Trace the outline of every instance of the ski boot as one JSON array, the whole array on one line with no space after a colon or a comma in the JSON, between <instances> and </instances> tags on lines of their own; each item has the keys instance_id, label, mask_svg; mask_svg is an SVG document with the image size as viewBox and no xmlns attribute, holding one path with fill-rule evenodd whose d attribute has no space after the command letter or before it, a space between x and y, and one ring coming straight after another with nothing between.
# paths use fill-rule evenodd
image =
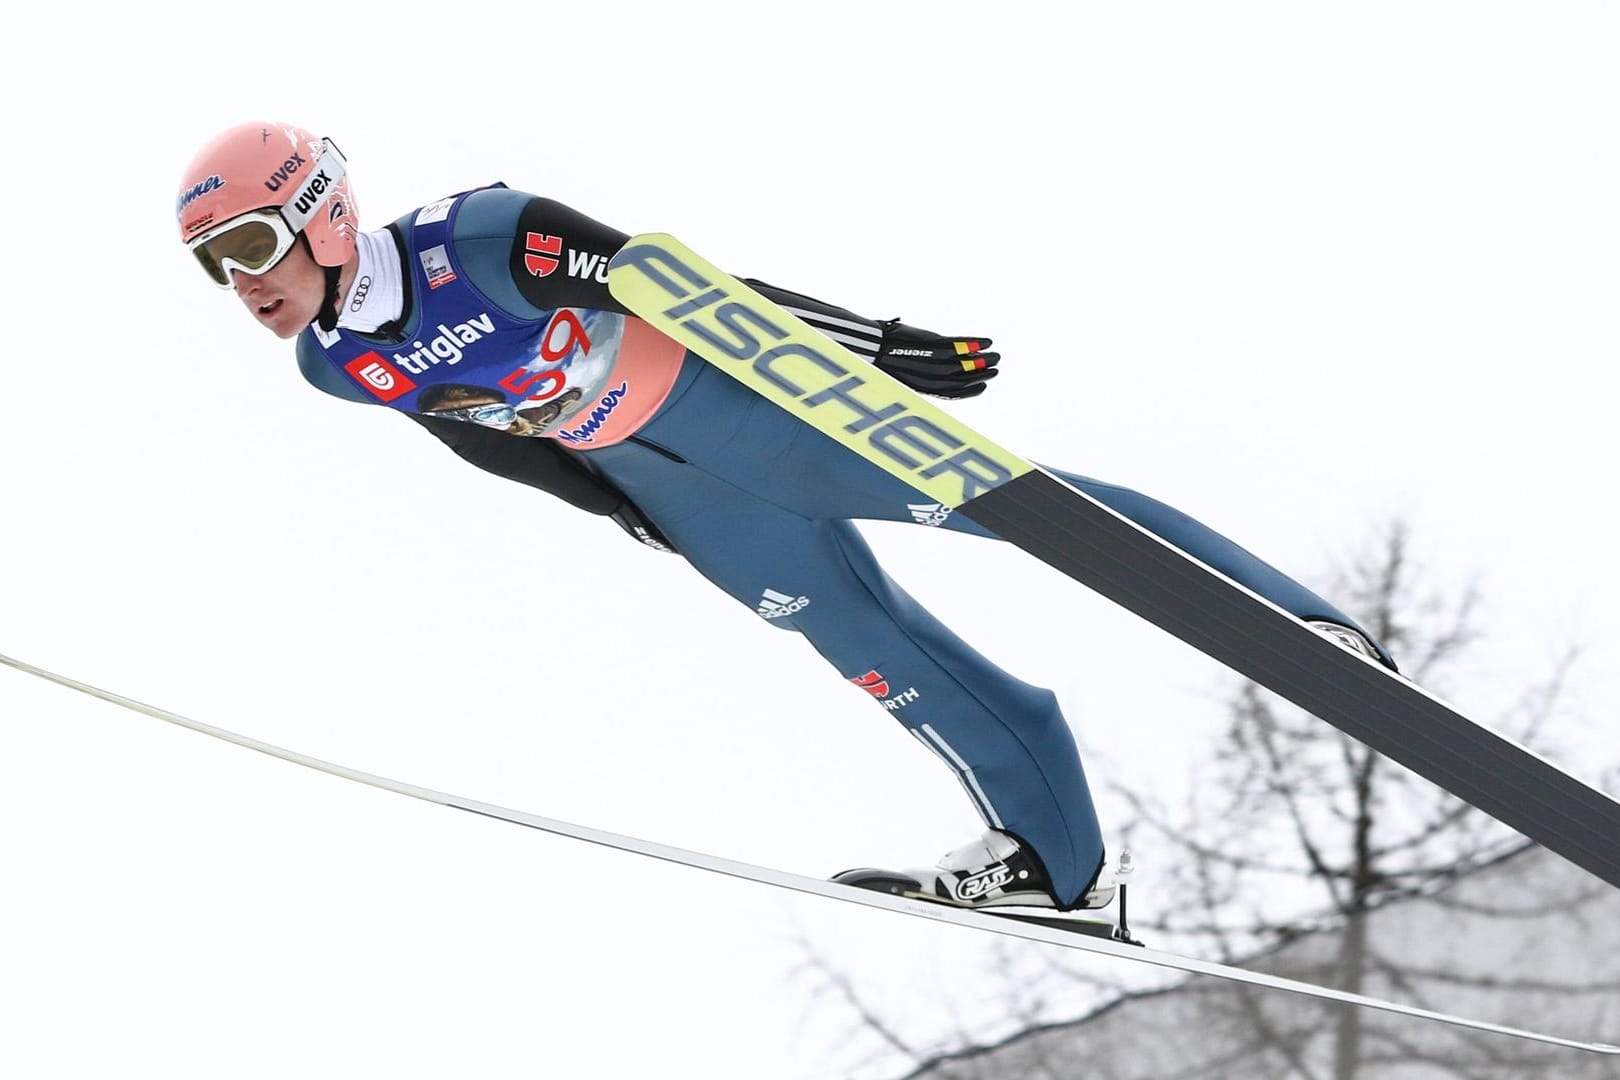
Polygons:
<instances>
[{"instance_id":1,"label":"ski boot","mask_svg":"<svg viewBox=\"0 0 1620 1080\"><path fill-rule=\"evenodd\" d=\"M1394 671L1398 671L1392 659L1383 653L1360 631L1326 620L1312 619L1306 621L1309 626L1325 634L1342 646L1351 651L1367 657Z\"/></svg>"},{"instance_id":2,"label":"ski boot","mask_svg":"<svg viewBox=\"0 0 1620 1080\"><path fill-rule=\"evenodd\" d=\"M1038 858L1011 834L992 828L977 840L949 852L930 870L901 872L864 868L843 871L831 879L838 883L975 909L1014 907L1054 911L1102 908L1112 901L1122 874L1130 871L1126 859L1122 868L1106 863L1095 885L1076 903L1064 908L1053 894L1050 881Z\"/></svg>"}]
</instances>

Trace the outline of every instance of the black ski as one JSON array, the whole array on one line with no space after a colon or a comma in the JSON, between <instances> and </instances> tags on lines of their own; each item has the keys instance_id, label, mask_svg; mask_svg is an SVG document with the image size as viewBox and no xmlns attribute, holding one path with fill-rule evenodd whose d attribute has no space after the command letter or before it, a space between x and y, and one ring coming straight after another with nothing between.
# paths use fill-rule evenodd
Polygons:
<instances>
[{"instance_id":1,"label":"black ski","mask_svg":"<svg viewBox=\"0 0 1620 1080\"><path fill-rule=\"evenodd\" d=\"M962 504L957 510L1080 582L1176 636L1613 885L1620 886L1620 804L1525 748L1472 720L1408 680L1349 650L1052 476L1035 470Z\"/></svg>"},{"instance_id":2,"label":"black ski","mask_svg":"<svg viewBox=\"0 0 1620 1080\"><path fill-rule=\"evenodd\" d=\"M747 386L941 504L960 512L1062 572L1249 677L1609 883L1620 887L1620 803L1516 743L1475 722L1408 680L1347 648L1082 493L979 434L667 236L650 234L633 238L609 264L609 289L628 308Z\"/></svg>"}]
</instances>

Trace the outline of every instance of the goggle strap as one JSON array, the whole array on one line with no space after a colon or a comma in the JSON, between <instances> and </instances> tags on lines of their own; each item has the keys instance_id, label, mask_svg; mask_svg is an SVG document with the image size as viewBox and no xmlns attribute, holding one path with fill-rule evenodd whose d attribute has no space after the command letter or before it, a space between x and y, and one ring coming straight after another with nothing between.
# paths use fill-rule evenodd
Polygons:
<instances>
[{"instance_id":1,"label":"goggle strap","mask_svg":"<svg viewBox=\"0 0 1620 1080\"><path fill-rule=\"evenodd\" d=\"M279 212L295 234L302 232L321 207L331 196L346 174L346 162L336 146L328 139L322 139L323 153L312 165L309 173Z\"/></svg>"}]
</instances>

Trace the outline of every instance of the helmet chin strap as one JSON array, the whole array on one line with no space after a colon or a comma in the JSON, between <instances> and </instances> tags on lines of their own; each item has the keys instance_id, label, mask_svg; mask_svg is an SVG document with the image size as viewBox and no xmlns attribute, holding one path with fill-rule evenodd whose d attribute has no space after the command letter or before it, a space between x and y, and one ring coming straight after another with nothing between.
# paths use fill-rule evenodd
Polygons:
<instances>
[{"instance_id":1,"label":"helmet chin strap","mask_svg":"<svg viewBox=\"0 0 1620 1080\"><path fill-rule=\"evenodd\" d=\"M323 267L325 271L326 289L319 315L316 321L318 326L323 332L330 333L335 329L339 315L338 308L341 299L338 292L341 267Z\"/></svg>"},{"instance_id":2,"label":"helmet chin strap","mask_svg":"<svg viewBox=\"0 0 1620 1080\"><path fill-rule=\"evenodd\" d=\"M336 327L338 316L338 308L341 298L338 291L342 267L323 266L325 281L325 293L316 319L314 323L322 332L331 333ZM313 261L313 252L307 235L300 231L297 237Z\"/></svg>"}]
</instances>

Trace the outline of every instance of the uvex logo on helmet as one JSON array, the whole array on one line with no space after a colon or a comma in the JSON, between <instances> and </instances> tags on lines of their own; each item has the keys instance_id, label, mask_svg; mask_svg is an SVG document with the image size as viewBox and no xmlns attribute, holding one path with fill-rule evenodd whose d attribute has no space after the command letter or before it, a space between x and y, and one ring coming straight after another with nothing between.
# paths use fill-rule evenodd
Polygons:
<instances>
[{"instance_id":1,"label":"uvex logo on helmet","mask_svg":"<svg viewBox=\"0 0 1620 1080\"><path fill-rule=\"evenodd\" d=\"M279 191L285 182L305 164L304 158L295 151L264 183L265 188L273 193Z\"/></svg>"},{"instance_id":2,"label":"uvex logo on helmet","mask_svg":"<svg viewBox=\"0 0 1620 1080\"><path fill-rule=\"evenodd\" d=\"M325 170L321 170L307 180L292 200L292 204L299 215L309 215L320 202L322 196L334 182Z\"/></svg>"}]
</instances>

